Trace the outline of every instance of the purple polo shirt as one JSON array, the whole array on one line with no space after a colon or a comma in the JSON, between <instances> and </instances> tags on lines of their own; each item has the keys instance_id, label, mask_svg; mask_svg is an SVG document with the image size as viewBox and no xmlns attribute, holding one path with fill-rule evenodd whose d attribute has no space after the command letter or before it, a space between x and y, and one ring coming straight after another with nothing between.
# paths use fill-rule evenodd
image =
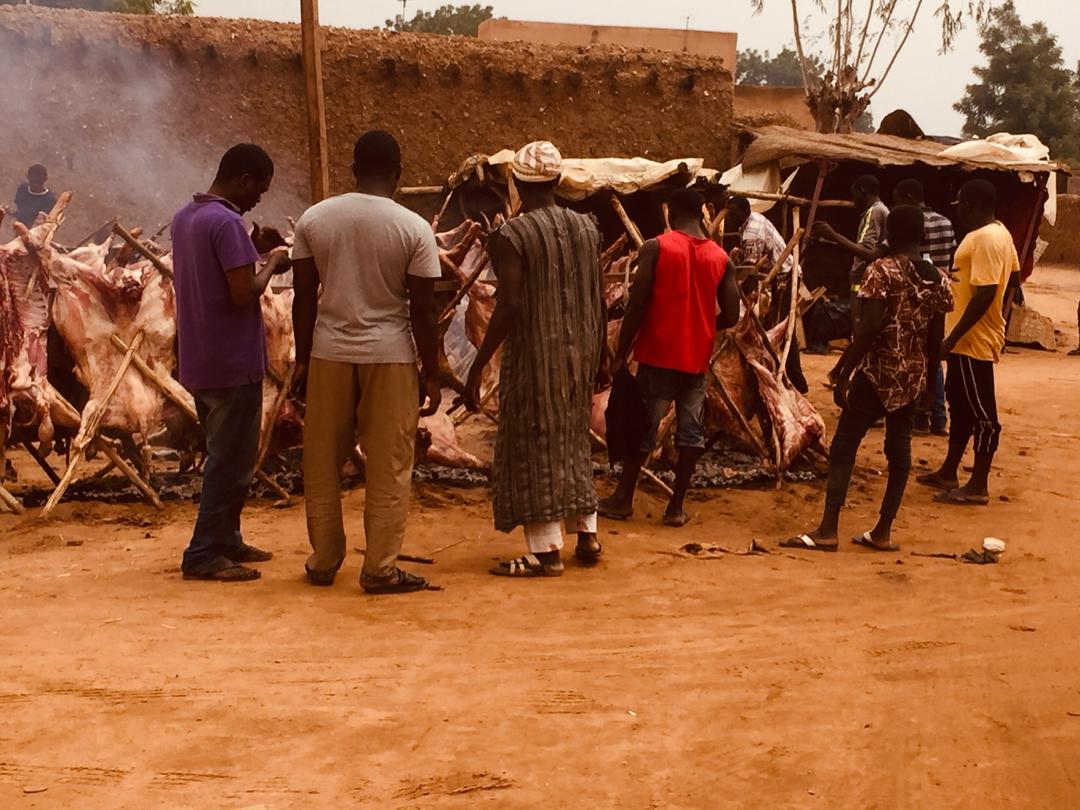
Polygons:
<instances>
[{"instance_id":1,"label":"purple polo shirt","mask_svg":"<svg viewBox=\"0 0 1080 810\"><path fill-rule=\"evenodd\" d=\"M227 201L210 195L196 194L193 201L176 213L171 226L178 335L179 375L181 384L190 390L229 388L262 381L268 369L261 304L258 300L244 307L236 307L230 295L225 272L257 262L259 256L238 211Z\"/></svg>"}]
</instances>

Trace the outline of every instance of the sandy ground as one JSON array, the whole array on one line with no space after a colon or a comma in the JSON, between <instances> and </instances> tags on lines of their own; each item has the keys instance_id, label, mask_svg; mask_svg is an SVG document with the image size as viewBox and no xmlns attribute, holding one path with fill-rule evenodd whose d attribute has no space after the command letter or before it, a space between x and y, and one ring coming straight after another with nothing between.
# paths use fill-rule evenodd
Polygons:
<instances>
[{"instance_id":1,"label":"sandy ground","mask_svg":"<svg viewBox=\"0 0 1080 810\"><path fill-rule=\"evenodd\" d=\"M365 599L354 583L361 558L353 553L333 590L315 590L300 581L306 542L302 509L253 504L246 515L248 538L278 554L260 583L230 586L182 582L177 565L194 509L173 504L160 516L145 508L66 504L51 524L0 516L3 625L0 643L0 806L14 808L285 807L961 807L1080 807L1079 560L1072 547L1080 514L1080 432L1075 411L1080 359L1020 350L1000 365L999 392L1005 429L990 508L960 511L932 504L930 493L913 485L897 526L906 553L889 559L846 547L841 554L684 559L670 554L689 540L742 546L755 537L769 542L814 524L822 485L710 493L693 504L698 520L682 532L658 527L659 502L647 496L631 524L602 526L608 559L594 572L570 567L562 580L509 582L485 574L493 556L518 552L521 539L494 534L483 494L431 489L418 492L407 550L421 554L462 538L429 572L445 591ZM851 536L872 525L884 469L879 434L868 444L843 530ZM1031 302L1069 327L1080 285L1076 271L1045 270L1028 289ZM910 556L907 551L965 551L990 534L1008 541L1001 565L980 567ZM345 496L354 546L360 546L361 491ZM917 439L915 457L932 463L944 452L939 440ZM813 393L831 422L836 417L823 387ZM829 359L814 358L809 376L822 379Z\"/></svg>"}]
</instances>

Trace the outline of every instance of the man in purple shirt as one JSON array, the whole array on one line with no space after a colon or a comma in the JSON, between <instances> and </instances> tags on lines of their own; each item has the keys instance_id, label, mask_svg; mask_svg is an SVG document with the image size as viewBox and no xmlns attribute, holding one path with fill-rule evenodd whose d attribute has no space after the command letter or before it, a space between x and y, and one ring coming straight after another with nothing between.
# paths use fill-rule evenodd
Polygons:
<instances>
[{"instance_id":1,"label":"man in purple shirt","mask_svg":"<svg viewBox=\"0 0 1080 810\"><path fill-rule=\"evenodd\" d=\"M241 215L255 207L271 185L274 167L266 152L254 144L239 144L225 152L212 187L176 213L172 225L180 382L193 394L200 421L206 436L207 453L199 511L190 544L183 555L182 571L186 580L248 581L259 578L259 572L242 564L269 560L273 555L244 543L240 530L240 515L254 473L260 430L263 379L268 369L260 299L272 276L290 268L287 252L275 252L263 268L256 270L259 255L244 225Z\"/></svg>"}]
</instances>

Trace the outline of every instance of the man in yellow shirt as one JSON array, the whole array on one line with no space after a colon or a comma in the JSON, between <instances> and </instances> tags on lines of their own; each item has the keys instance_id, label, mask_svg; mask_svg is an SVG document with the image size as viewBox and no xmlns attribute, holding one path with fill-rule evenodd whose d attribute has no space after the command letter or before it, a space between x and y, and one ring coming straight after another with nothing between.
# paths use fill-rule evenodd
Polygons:
<instances>
[{"instance_id":1,"label":"man in yellow shirt","mask_svg":"<svg viewBox=\"0 0 1080 810\"><path fill-rule=\"evenodd\" d=\"M946 338L941 349L948 362L946 391L952 423L947 457L939 471L919 477L919 482L942 490L935 500L942 503L961 505L985 505L989 503L988 478L994 455L998 447L1001 427L998 421L993 368L1005 346L1006 325L1003 310L1004 295L1012 275L1021 269L1011 233L996 219L997 189L987 180L971 180L961 188L957 206L958 216L969 232L955 253L953 292L955 307L946 322ZM972 436L974 440L975 462L972 477L964 487L959 486L958 470Z\"/></svg>"}]
</instances>

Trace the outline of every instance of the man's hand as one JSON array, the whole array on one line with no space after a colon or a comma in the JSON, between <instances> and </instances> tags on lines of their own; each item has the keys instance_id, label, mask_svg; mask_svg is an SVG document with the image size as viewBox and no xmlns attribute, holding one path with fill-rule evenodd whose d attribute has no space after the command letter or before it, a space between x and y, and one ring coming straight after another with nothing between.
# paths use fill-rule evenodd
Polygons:
<instances>
[{"instance_id":1,"label":"man's hand","mask_svg":"<svg viewBox=\"0 0 1080 810\"><path fill-rule=\"evenodd\" d=\"M610 369L610 375L612 379L627 367L627 359L626 355L616 355L611 364Z\"/></svg>"},{"instance_id":2,"label":"man's hand","mask_svg":"<svg viewBox=\"0 0 1080 810\"><path fill-rule=\"evenodd\" d=\"M442 390L440 380L437 376L424 379L420 394L420 418L431 416L438 411L442 400Z\"/></svg>"},{"instance_id":3,"label":"man's hand","mask_svg":"<svg viewBox=\"0 0 1080 810\"><path fill-rule=\"evenodd\" d=\"M269 257L268 264L271 268L271 275L279 275L289 271L292 267L292 261L287 247L278 247L271 252Z\"/></svg>"},{"instance_id":4,"label":"man's hand","mask_svg":"<svg viewBox=\"0 0 1080 810\"><path fill-rule=\"evenodd\" d=\"M294 397L303 400L306 398L306 394L308 370L308 364L303 362L297 362L294 368L292 383L292 393Z\"/></svg>"},{"instance_id":5,"label":"man's hand","mask_svg":"<svg viewBox=\"0 0 1080 810\"><path fill-rule=\"evenodd\" d=\"M812 237L817 240L834 241L836 236L836 232L831 225L822 221L815 223L812 229Z\"/></svg>"},{"instance_id":6,"label":"man's hand","mask_svg":"<svg viewBox=\"0 0 1080 810\"><path fill-rule=\"evenodd\" d=\"M850 379L845 375L842 374L836 379L833 391L833 396L834 402L839 408L844 409L847 407L847 396Z\"/></svg>"},{"instance_id":7,"label":"man's hand","mask_svg":"<svg viewBox=\"0 0 1080 810\"><path fill-rule=\"evenodd\" d=\"M471 412L478 413L480 409L480 401L481 397L480 392L483 369L478 367L474 364L465 383L465 392L455 400L455 406L463 406Z\"/></svg>"}]
</instances>

